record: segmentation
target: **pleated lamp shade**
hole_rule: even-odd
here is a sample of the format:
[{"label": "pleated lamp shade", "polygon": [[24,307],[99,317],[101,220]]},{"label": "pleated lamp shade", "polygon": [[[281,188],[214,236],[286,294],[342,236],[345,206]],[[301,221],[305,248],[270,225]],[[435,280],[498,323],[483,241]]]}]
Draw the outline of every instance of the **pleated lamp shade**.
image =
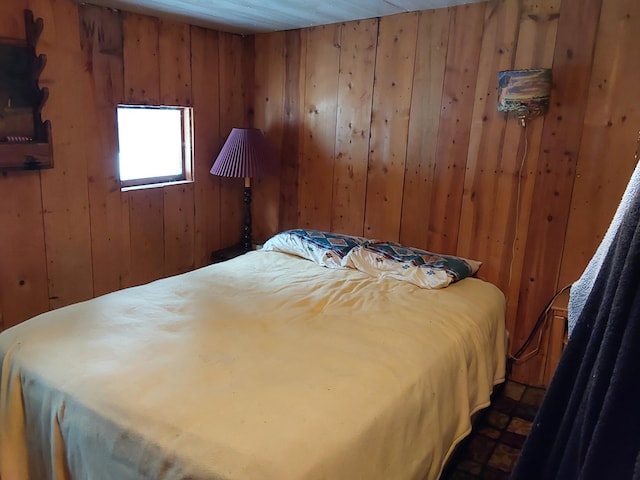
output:
[{"label": "pleated lamp shade", "polygon": [[256,128],[233,128],[216,159],[210,171],[212,175],[241,178],[250,178],[258,176],[265,176],[276,173],[277,168],[277,158],[274,150],[269,144],[260,130]]},{"label": "pleated lamp shade", "polygon": [[500,71],[498,75],[498,101],[497,110],[505,112],[512,112],[522,121],[537,116],[545,114],[549,105],[551,86],[551,69],[526,69],[524,70],[512,70]]}]

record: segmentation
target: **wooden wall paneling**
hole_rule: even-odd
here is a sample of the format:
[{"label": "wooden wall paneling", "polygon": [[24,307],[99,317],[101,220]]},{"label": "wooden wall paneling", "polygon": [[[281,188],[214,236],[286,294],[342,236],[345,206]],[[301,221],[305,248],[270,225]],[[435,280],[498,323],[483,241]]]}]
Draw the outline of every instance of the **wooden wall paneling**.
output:
[{"label": "wooden wall paneling", "polygon": [[[255,103],[254,126],[263,130],[269,143],[276,151],[281,162],[281,147],[283,139],[284,119],[285,54],[286,42],[286,32],[277,32],[272,34],[260,34],[255,36],[255,87],[254,91]],[[278,231],[279,225],[280,190],[280,172],[274,172],[274,174],[263,178],[254,178],[253,183],[253,200],[252,204],[253,238],[258,242],[264,241]]]},{"label": "wooden wall paneling", "polygon": [[[131,192],[126,192],[120,191],[120,229],[118,233],[120,244],[122,246],[123,258],[119,259],[122,266],[120,277],[121,288],[126,288],[135,285],[131,273],[132,269],[131,240],[131,211],[130,204]],[[118,215],[114,207],[114,215]]]},{"label": "wooden wall paneling", "polygon": [[[0,331],[49,309],[44,232],[42,217],[42,203],[39,172],[0,172],[0,192],[2,192],[2,201],[0,205],[0,223],[3,233],[0,237]],[[0,37],[24,39],[25,31],[23,10],[27,7],[26,1],[17,0],[13,2],[1,2],[0,7]],[[33,15],[38,17],[42,14],[36,10]],[[38,53],[43,53],[38,45]]]},{"label": "wooden wall paneling", "polygon": [[449,33],[448,48],[436,152],[436,162],[429,220],[429,233],[427,244],[432,251],[443,253],[455,253],[457,247],[458,231],[460,220],[462,196],[473,108],[473,103],[483,31],[485,3],[478,3],[455,8]]},{"label": "wooden wall paneling", "polygon": [[304,133],[299,170],[299,189],[298,193],[299,223],[301,227],[310,227],[322,230],[331,230],[331,210],[336,131],[337,98],[338,94],[338,74],[340,55],[340,23],[310,28],[307,33],[306,65],[305,70],[306,77],[304,98],[305,114],[303,125]]},{"label": "wooden wall paneling", "polygon": [[[164,186],[164,275],[172,275],[193,269],[195,265],[195,230],[194,217],[195,213],[194,184],[179,184]],[[191,45],[190,28],[188,24],[161,20],[159,24],[159,66],[160,102],[165,105],[192,106],[191,53]]]},{"label": "wooden wall paneling", "polygon": [[439,126],[439,114],[441,107],[450,24],[453,10],[445,8],[419,12],[416,54],[413,81],[405,168],[400,231],[400,242],[406,245],[427,248],[428,230],[431,202],[431,191],[433,187],[437,138]]},{"label": "wooden wall paneling", "polygon": [[130,279],[132,285],[144,284],[163,277],[165,273],[164,268],[164,197],[163,188],[147,188],[129,191],[131,248],[131,272]]},{"label": "wooden wall paneling", "polygon": [[346,23],[342,25],[338,87],[335,154],[333,177],[333,189],[330,230],[337,232],[362,235],[364,227],[364,218],[372,97],[375,66],[375,57],[378,28],[378,20],[373,19]]},{"label": "wooden wall paneling", "polygon": [[410,13],[381,18],[379,24],[372,110],[370,147],[368,170],[364,236],[386,240],[398,241],[400,233],[400,217],[404,179],[410,111],[418,25],[418,13]]},{"label": "wooden wall paneling", "polygon": [[195,189],[193,183],[180,183],[182,184],[169,185],[162,188],[164,199],[163,211],[164,217],[164,276],[173,275],[191,270],[195,267],[194,251],[195,247],[195,227],[194,223],[195,207],[194,193]]},{"label": "wooden wall paneling", "polygon": [[543,120],[531,121],[525,131],[517,121],[498,112],[496,106],[497,72],[502,69],[551,67],[557,24],[559,0],[548,0],[544,2],[497,2],[488,4],[483,39],[468,157],[458,242],[458,254],[483,261],[479,276],[498,285],[507,296],[507,327],[510,332],[514,330],[519,285],[522,268],[522,247],[515,237],[526,239],[529,214]]},{"label": "wooden wall paneling", "polygon": [[501,192],[507,196],[498,195],[497,188],[499,178],[505,176],[509,178],[509,185],[515,184],[517,180],[519,163],[515,157],[502,157],[506,122],[506,116],[497,112],[497,71],[512,68],[516,50],[520,17],[520,2],[497,2],[487,3],[475,90],[475,95],[462,197],[457,249],[459,255],[483,261],[481,276],[497,284],[503,257],[510,258],[511,252],[509,234],[513,232],[516,203],[514,188]]},{"label": "wooden wall paneling", "polygon": [[[514,333],[515,327],[524,258],[524,246],[528,237],[529,218],[533,204],[532,200],[534,187],[537,177],[538,162],[544,118],[531,120],[524,131],[516,119],[508,119],[502,152],[503,163],[514,162],[514,168],[520,169],[521,164],[519,200],[516,169],[513,176],[503,175],[499,176],[496,189],[498,199],[515,197],[515,202],[519,207],[516,223],[514,206],[512,221],[507,224],[497,223],[499,217],[505,215],[506,202],[497,203],[492,229],[503,228],[502,238],[508,239],[504,246],[506,250],[500,257],[497,251],[502,247],[497,243],[492,244],[492,258],[500,258],[501,266],[496,272],[495,281],[505,293],[507,298],[507,330]],[[522,7],[514,68],[545,67],[552,67],[561,0],[545,0],[541,2],[527,2]],[[512,343],[511,347],[513,351],[521,346]]]},{"label": "wooden wall paneling", "polygon": [[159,22],[157,18],[128,13],[124,13],[123,18],[123,31],[124,47],[123,51],[124,63],[124,77],[125,101],[131,104],[137,104],[160,105],[160,81],[159,38]]},{"label": "wooden wall paneling", "polygon": [[219,56],[218,33],[214,31],[192,26],[191,34],[192,89],[194,113],[194,153],[195,209],[194,220],[195,248],[194,260],[196,268],[210,263],[211,252],[221,248],[220,178],[208,173],[222,144],[219,126],[220,121]]},{"label": "wooden wall paneling", "polygon": [[255,120],[255,100],[254,96],[255,86],[255,40],[252,35],[241,36],[241,54],[242,58],[241,69],[241,94],[243,102],[242,105],[242,113],[245,125],[253,127]]},{"label": "wooden wall paneling", "polygon": [[41,15],[45,26],[37,48],[47,54],[47,64],[40,78],[40,86],[49,88],[50,94],[43,110],[43,118],[51,120],[53,131],[53,146],[55,168],[41,171],[46,251],[48,266],[50,308],[56,308],[90,298],[94,295],[93,284],[87,169],[87,141],[92,133],[85,121],[86,103],[90,102],[89,77],[83,64],[80,46],[78,9],[75,3],[44,0],[34,0],[30,5]]},{"label": "wooden wall paneling", "polygon": [[285,63],[283,132],[281,149],[280,194],[279,231],[294,228],[299,225],[299,204],[298,200],[299,180],[299,166],[301,162],[304,139],[303,121],[305,116],[304,107],[304,94],[306,87],[306,71],[307,29],[285,31]]},{"label": "wooden wall paneling", "polygon": [[[14,39],[25,40],[25,30],[24,9],[30,8],[28,0],[14,0],[10,2],[7,1],[0,3],[0,37]],[[41,12],[35,9],[34,13],[34,17],[37,18],[42,16]]]},{"label": "wooden wall paneling", "polygon": [[191,61],[191,47],[190,26],[185,23],[163,20],[159,20],[158,48],[160,103],[164,105],[191,106],[192,102]]},{"label": "wooden wall paneling", "polygon": [[124,100],[122,26],[121,15],[115,11],[95,6],[83,5],[79,7],[80,23],[80,41],[85,68],[89,77],[90,96],[87,100],[84,120],[92,134],[87,137],[87,167],[89,194],[94,295],[100,295],[117,290],[127,285],[129,270],[129,230],[128,197],[121,193],[118,172],[118,154],[116,112],[116,106]]},{"label": "wooden wall paneling", "polygon": [[[162,187],[128,190],[130,225],[130,247],[131,283],[137,285],[161,278],[164,274],[164,198]],[[124,70],[124,88],[125,102],[133,104],[159,105],[161,101],[160,82],[159,19],[127,13],[123,17],[124,44],[123,48]]]},{"label": "wooden wall paneling", "polygon": [[3,227],[0,237],[0,330],[8,328],[49,309],[47,266],[45,247],[45,234],[43,226],[41,193],[39,172],[20,172],[0,176],[0,190],[4,198],[0,204],[0,223]]},{"label": "wooden wall paneling", "polygon": [[[249,127],[244,110],[245,102],[243,95],[243,46],[242,37],[225,33],[219,33],[219,71],[220,93],[220,132],[224,143],[233,127]],[[220,177],[221,219],[222,223],[221,234],[221,243],[223,247],[229,246],[240,242],[242,238],[243,224],[243,179]],[[215,151],[216,156],[220,151]],[[213,165],[214,157],[211,162]]]},{"label": "wooden wall paneling", "polygon": [[600,20],[582,139],[577,165],[568,226],[565,243],[573,247],[564,251],[559,286],[569,284],[578,279],[598,246],[612,219],[636,163],[634,155],[640,123],[640,110],[636,102],[629,102],[629,92],[633,92],[640,83],[640,56],[632,54],[640,43],[640,3],[632,0],[614,1],[607,0],[603,2]]},{"label": "wooden wall paneling", "polygon": [[[588,92],[595,41],[602,0],[563,0],[560,11],[558,31],[553,63],[554,87],[549,113],[545,116],[537,176],[532,201],[536,208],[531,211],[525,250],[516,328],[513,339],[515,345],[521,346],[544,306],[556,291],[575,173],[575,164],[581,140],[586,104],[584,100]],[[544,358],[536,356],[526,363],[514,366],[514,380],[536,383]]]}]

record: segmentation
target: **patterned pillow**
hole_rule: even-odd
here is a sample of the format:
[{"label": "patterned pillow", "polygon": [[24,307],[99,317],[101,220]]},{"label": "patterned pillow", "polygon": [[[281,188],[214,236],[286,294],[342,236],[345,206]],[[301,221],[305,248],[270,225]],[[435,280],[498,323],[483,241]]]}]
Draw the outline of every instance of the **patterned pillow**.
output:
[{"label": "patterned pillow", "polygon": [[390,277],[409,282],[419,287],[432,289],[443,288],[454,282],[475,274],[480,267],[481,262],[465,259],[460,257],[438,254],[414,248],[408,247],[392,242],[380,242],[372,241],[358,246],[350,251],[343,261],[343,267],[354,268],[379,278]]},{"label": "patterned pillow", "polygon": [[366,238],[309,229],[294,229],[281,232],[273,236],[263,245],[262,250],[283,252],[299,256],[313,261],[321,265],[331,268],[347,268],[342,265],[343,259],[351,249],[367,241]]}]

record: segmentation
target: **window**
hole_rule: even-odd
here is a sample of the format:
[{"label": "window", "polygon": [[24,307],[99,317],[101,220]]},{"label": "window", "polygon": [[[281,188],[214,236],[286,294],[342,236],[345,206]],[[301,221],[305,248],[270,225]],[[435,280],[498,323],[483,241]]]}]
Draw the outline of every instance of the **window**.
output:
[{"label": "window", "polygon": [[134,187],[192,180],[192,108],[172,106],[149,106],[117,105],[117,123],[119,150],[119,174],[122,188]]}]

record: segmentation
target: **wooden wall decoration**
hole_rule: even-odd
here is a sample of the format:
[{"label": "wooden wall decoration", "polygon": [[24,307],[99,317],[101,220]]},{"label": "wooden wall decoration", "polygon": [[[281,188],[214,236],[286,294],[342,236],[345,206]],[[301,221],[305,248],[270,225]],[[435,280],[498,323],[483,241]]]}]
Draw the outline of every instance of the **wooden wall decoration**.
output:
[{"label": "wooden wall decoration", "polygon": [[[259,126],[280,153],[280,177],[254,180],[254,238],[261,241],[281,229],[305,226],[397,240],[406,244],[483,260],[479,276],[496,284],[505,293],[512,352],[516,352],[552,294],[578,277],[598,244],[616,208],[635,162],[633,155],[640,123],[640,108],[624,94],[640,83],[640,57],[634,53],[640,41],[640,4],[635,0],[501,0],[333,25],[242,37],[150,17],[112,11],[67,0],[12,0],[0,2],[0,37],[22,37],[23,10],[28,7],[46,23],[38,46],[50,57],[39,83],[52,92],[42,114],[55,125],[56,169],[0,175],[0,223],[5,229],[0,237],[0,314],[4,329],[43,311],[206,264],[211,251],[238,242],[242,221],[241,184],[208,175],[211,164],[232,126]],[[122,192],[117,182],[114,106],[123,102],[178,102],[194,106],[195,181],[192,185]],[[496,80],[499,69],[552,67],[554,79],[550,112],[524,129],[495,109]],[[543,383],[545,346],[538,355],[514,368],[514,379],[534,384]]]},{"label": "wooden wall decoration", "polygon": [[49,94],[48,88],[39,88],[39,78],[46,64],[46,55],[36,53],[37,44],[43,29],[43,18],[34,19],[32,10],[24,9],[25,40],[0,38],[0,170],[17,169],[30,170],[53,167],[53,160],[51,142],[51,122],[42,120],[42,110]]}]

